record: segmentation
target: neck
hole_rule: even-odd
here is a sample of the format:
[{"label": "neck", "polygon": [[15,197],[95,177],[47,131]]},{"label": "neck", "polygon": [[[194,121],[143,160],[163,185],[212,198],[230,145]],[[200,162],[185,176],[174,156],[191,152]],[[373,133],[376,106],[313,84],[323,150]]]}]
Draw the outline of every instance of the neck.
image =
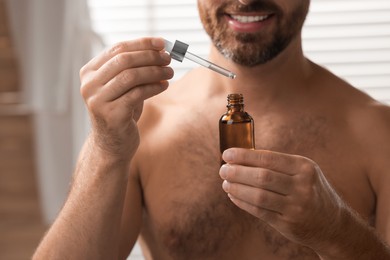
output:
[{"label": "neck", "polygon": [[296,93],[302,92],[307,86],[307,81],[311,73],[311,63],[304,57],[299,36],[297,39],[293,40],[285,50],[272,60],[264,64],[249,68],[234,63],[224,58],[213,45],[209,56],[210,60],[221,66],[226,68],[237,74],[236,79],[222,78],[220,75],[212,74],[212,84],[220,87],[211,89],[216,95],[216,91],[220,94],[226,95],[230,93],[241,93],[245,95],[246,103],[252,102],[249,100],[268,100],[273,102],[277,99],[289,98]]}]

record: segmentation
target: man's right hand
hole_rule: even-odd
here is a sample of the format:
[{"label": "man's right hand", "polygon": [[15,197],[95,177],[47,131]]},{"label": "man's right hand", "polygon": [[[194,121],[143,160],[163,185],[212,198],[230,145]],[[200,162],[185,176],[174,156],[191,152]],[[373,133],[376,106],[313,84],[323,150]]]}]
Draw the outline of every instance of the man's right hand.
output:
[{"label": "man's right hand", "polygon": [[106,153],[127,159],[135,153],[139,143],[139,136],[136,122],[140,117],[143,106],[143,101],[167,89],[168,85],[168,80],[172,78],[174,73],[171,67],[167,67],[171,60],[169,54],[164,51],[164,40],[160,38],[143,38],[135,40],[118,43],[93,59],[80,70],[81,92],[88,109],[92,125],[92,131],[91,136],[93,143]]}]

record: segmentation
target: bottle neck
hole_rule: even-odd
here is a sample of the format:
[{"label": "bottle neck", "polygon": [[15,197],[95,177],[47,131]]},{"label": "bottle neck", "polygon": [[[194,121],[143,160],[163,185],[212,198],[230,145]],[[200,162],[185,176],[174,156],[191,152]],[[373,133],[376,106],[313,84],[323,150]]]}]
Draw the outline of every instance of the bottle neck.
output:
[{"label": "bottle neck", "polygon": [[227,105],[228,111],[233,112],[240,112],[244,111],[244,106],[243,95],[241,94],[229,94],[227,99],[228,103]]},{"label": "bottle neck", "polygon": [[228,104],[227,107],[228,111],[231,112],[243,112],[244,110],[244,105],[242,104]]}]

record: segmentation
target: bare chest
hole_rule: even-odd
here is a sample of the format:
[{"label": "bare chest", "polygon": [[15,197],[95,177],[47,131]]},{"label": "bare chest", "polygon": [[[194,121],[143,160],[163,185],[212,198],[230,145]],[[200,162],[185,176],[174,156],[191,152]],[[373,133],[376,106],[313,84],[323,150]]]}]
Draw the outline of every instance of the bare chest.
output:
[{"label": "bare chest", "polygon": [[[145,241],[152,245],[151,250],[168,255],[174,259],[192,258],[213,259],[220,257],[227,259],[241,256],[246,253],[249,258],[256,256],[269,257],[266,259],[316,259],[315,254],[309,249],[291,243],[270,227],[233,205],[221,188],[222,182],[218,174],[221,162],[218,139],[218,128],[204,125],[196,127],[180,127],[180,132],[166,136],[166,140],[147,152],[148,158],[140,167],[141,177],[144,193],[144,203],[145,209],[143,234]],[[293,125],[276,125],[265,121],[256,125],[256,149],[267,149],[307,156],[319,161],[323,167],[323,171],[330,176],[331,180],[346,197],[353,197],[355,187],[344,188],[344,183],[348,182],[348,177],[342,176],[344,169],[349,168],[349,163],[345,161],[340,161],[335,168],[332,163],[339,156],[340,150],[333,147],[332,134],[326,124],[326,120],[317,119]],[[359,211],[369,212],[368,204],[358,203]],[[357,189],[365,189],[364,185],[359,185]]]}]

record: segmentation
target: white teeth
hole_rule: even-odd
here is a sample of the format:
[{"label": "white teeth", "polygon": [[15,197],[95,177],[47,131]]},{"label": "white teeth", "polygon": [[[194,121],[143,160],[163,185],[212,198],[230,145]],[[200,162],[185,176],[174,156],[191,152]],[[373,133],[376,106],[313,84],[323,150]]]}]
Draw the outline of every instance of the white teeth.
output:
[{"label": "white teeth", "polygon": [[259,16],[247,16],[235,15],[231,15],[231,17],[239,22],[244,23],[248,23],[262,21],[269,17],[267,16],[269,15]]}]

